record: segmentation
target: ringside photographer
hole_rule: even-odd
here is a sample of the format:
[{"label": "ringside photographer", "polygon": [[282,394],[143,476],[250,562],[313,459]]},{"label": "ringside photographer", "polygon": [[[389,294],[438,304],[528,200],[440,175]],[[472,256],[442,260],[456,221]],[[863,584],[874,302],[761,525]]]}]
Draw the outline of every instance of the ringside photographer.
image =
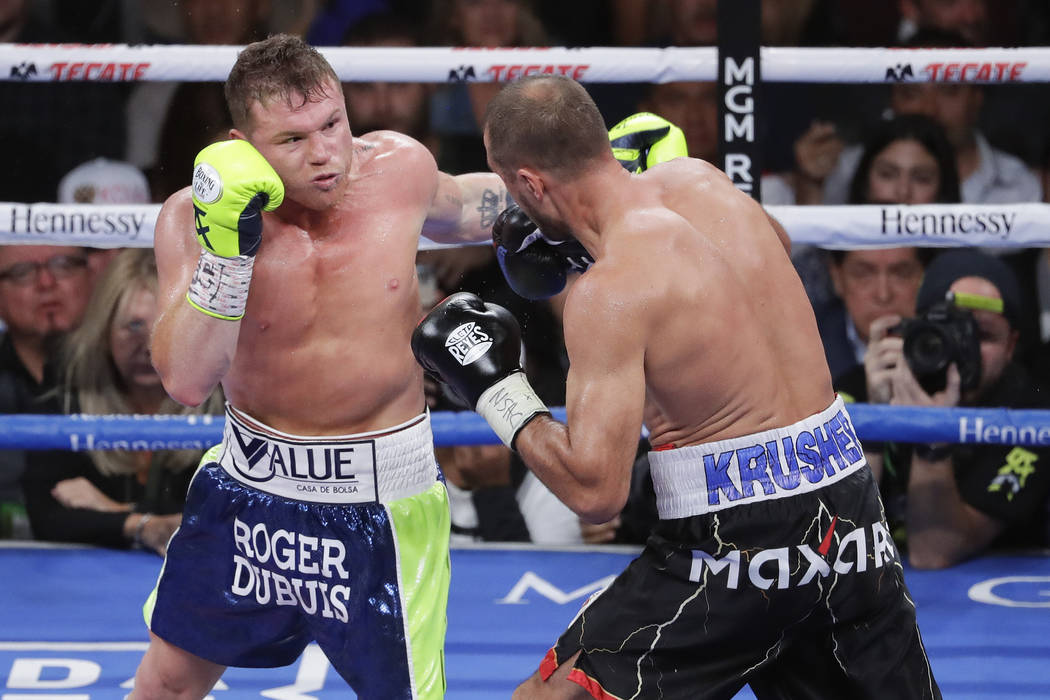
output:
[{"label": "ringside photographer", "polygon": [[[1014,358],[1023,304],[1017,281],[1011,269],[999,259],[973,249],[944,251],[929,264],[918,294],[915,317],[874,327],[864,368],[844,378],[837,390],[859,401],[910,406],[1040,408],[1050,407],[1050,396]],[[1002,444],[886,444],[874,454],[867,450],[868,461],[881,465],[880,487],[895,539],[916,568],[933,569],[951,566],[986,549],[1043,547],[1048,544],[1047,500],[1050,493],[1050,450],[1029,446]]]}]

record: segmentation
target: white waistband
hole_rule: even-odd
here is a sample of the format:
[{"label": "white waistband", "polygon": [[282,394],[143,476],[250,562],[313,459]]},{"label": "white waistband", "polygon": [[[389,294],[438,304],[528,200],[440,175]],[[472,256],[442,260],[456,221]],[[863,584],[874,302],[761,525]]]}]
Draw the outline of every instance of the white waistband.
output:
[{"label": "white waistband", "polygon": [[387,503],[400,498],[420,493],[431,487],[437,478],[438,470],[434,454],[429,411],[402,424],[380,431],[344,436],[296,436],[273,429],[227,405],[222,451],[218,461],[227,473],[242,483],[272,494],[304,501],[345,504],[374,502]]},{"label": "white waistband", "polygon": [[814,491],[841,479],[866,464],[863,451],[842,399],[837,397],[828,408],[792,425],[736,438],[681,448],[649,452],[651,473],[655,488],[660,519],[672,519],[705,514],[743,504],[787,497]]}]

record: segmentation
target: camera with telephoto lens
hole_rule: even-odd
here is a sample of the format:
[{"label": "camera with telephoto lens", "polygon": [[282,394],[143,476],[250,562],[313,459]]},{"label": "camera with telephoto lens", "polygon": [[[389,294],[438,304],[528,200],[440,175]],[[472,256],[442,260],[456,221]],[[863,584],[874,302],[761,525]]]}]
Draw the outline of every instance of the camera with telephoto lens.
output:
[{"label": "camera with telephoto lens", "polygon": [[959,370],[961,391],[971,390],[978,385],[981,374],[981,361],[978,325],[971,311],[957,307],[950,299],[933,305],[920,317],[903,320],[896,330],[903,340],[903,353],[912,372],[926,393],[932,395],[946,388],[948,367],[954,363]]}]

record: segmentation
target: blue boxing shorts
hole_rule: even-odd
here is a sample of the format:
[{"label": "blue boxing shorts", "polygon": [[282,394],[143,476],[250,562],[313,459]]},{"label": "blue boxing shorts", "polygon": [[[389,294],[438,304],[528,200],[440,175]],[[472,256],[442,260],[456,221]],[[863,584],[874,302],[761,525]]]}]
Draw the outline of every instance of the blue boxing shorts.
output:
[{"label": "blue boxing shorts", "polygon": [[228,406],[223,442],[207,453],[190,484],[182,524],[170,541],[157,585],[143,609],[148,627],[160,638],[200,657],[225,666],[270,667],[292,664],[311,640],[316,641],[341,676],[363,700],[412,700],[444,697],[445,683],[443,652],[449,579],[449,514],[447,494],[435,460],[429,413],[381,432],[335,437],[298,437],[271,429]]},{"label": "blue boxing shorts", "polygon": [[845,407],[838,397],[826,410],[786,427],[722,441],[649,452],[660,520],[642,553],[605,589],[590,599],[539,666],[544,681],[579,652],[567,676],[598,699],[649,698],[703,700],[730,699],[747,683],[760,700],[793,698],[906,699],[941,698],[922,643],[898,555],[888,530],[878,491]]}]

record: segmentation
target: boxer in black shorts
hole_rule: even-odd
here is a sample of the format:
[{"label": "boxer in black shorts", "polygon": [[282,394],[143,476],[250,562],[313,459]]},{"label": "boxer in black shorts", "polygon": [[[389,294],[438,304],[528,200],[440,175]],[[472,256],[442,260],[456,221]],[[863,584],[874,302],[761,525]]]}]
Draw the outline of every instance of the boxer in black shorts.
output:
[{"label": "boxer in black shorts", "polygon": [[[568,677],[597,697],[729,698],[748,682],[759,697],[895,698],[902,681],[911,688],[906,697],[935,697],[933,681],[903,579],[900,563],[876,495],[878,491],[840,399],[827,410],[789,428],[685,449],[652,452],[650,458],[662,518],[643,553],[604,591],[593,596],[541,664],[540,675],[548,678],[561,663],[582,651]],[[759,475],[747,497],[742,474],[750,465]],[[689,484],[686,476],[707,463],[703,485]],[[730,464],[724,473],[717,470],[720,454]],[[713,493],[718,507],[709,505]]]},{"label": "boxer in black shorts", "polygon": [[[489,162],[523,213],[496,219],[502,266],[515,290],[558,289],[572,263],[561,252],[582,247],[592,263],[572,284],[564,300],[563,323],[569,370],[566,391],[567,424],[553,419],[520,372],[517,323],[509,313],[466,293],[453,295],[430,312],[412,336],[416,358],[469,402],[541,480],[583,520],[600,524],[617,516],[627,499],[638,436],[644,425],[656,450],[649,454],[660,519],[642,555],[582,611],[514,698],[730,698],[747,682],[761,698],[939,698],[875,485],[846,410],[834,393],[811,306],[789,259],[786,232],[719,170],[701,160],[679,157],[654,165],[645,152],[672,132],[647,117],[613,128],[614,155],[601,115],[581,85],[565,78],[544,75],[509,83],[489,104],[484,131]],[[649,169],[620,167],[629,160]]]}]

